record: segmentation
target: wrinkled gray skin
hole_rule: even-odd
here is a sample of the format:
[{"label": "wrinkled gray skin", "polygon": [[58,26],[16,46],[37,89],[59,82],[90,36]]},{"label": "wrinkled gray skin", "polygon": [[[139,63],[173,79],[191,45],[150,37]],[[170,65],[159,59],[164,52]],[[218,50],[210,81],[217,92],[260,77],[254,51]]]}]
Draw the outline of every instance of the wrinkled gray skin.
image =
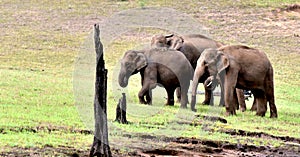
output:
[{"label": "wrinkled gray skin", "polygon": [[224,93],[225,106],[226,110],[226,115],[235,115],[236,111],[237,97],[235,88],[250,90],[253,94],[255,98],[257,110],[256,111],[256,115],[261,116],[265,116],[267,109],[267,102],[269,102],[270,110],[270,118],[278,118],[274,97],[273,73],[273,69],[271,64],[265,53],[255,49],[244,46],[238,45],[234,45],[232,46],[225,46],[218,49],[208,49],[204,51],[198,60],[193,79],[192,90],[192,94],[191,107],[195,106],[196,100],[196,92],[199,78],[206,73],[207,73],[215,79],[219,78],[222,92]]},{"label": "wrinkled gray skin", "polygon": [[[138,96],[141,104],[151,104],[151,98],[148,94],[148,92],[155,88],[159,84],[163,86],[166,90],[168,95],[167,103],[166,104],[170,105],[174,105],[174,92],[177,87],[181,87],[182,90],[181,95],[181,108],[187,108],[188,97],[187,94],[191,78],[193,77],[193,69],[184,55],[180,52],[175,50],[171,50],[163,48],[154,48],[156,49],[144,50],[138,50],[140,51],[133,50],[127,51],[124,55],[121,61],[121,68],[119,74],[119,85],[122,87],[126,87],[128,84],[129,77],[134,74],[140,72],[142,79],[142,88],[139,92]],[[144,100],[145,95],[147,101]],[[176,62],[173,61],[176,60]]]},{"label": "wrinkled gray skin", "polygon": [[[152,47],[164,47],[180,51],[184,54],[194,69],[196,68],[197,62],[198,59],[203,51],[208,48],[217,48],[223,46],[223,44],[207,37],[199,34],[193,34],[182,36],[172,34],[170,35],[156,35],[152,37],[151,44]],[[205,88],[205,99],[202,104],[208,104],[213,105],[213,98],[212,91]],[[202,83],[206,80],[209,75],[204,74],[199,80],[200,83]],[[180,98],[179,96],[180,90],[177,89],[177,96],[179,100]]]}]

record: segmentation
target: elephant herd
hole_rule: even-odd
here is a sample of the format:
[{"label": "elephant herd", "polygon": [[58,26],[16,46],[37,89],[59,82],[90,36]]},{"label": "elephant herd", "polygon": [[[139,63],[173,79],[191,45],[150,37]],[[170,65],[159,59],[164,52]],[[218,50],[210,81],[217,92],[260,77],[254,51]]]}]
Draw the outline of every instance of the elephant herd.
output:
[{"label": "elephant herd", "polygon": [[208,104],[213,105],[213,96],[212,92],[217,85],[220,85],[221,91],[220,106],[225,106],[226,111],[226,115],[236,115],[236,111],[240,105],[241,112],[246,110],[243,90],[250,90],[254,97],[254,101],[251,110],[256,111],[256,115],[261,116],[265,116],[267,109],[267,103],[269,103],[271,118],[278,118],[277,111],[275,104],[274,95],[273,68],[265,53],[260,50],[241,45],[227,45],[199,34],[192,34],[181,36],[172,34],[170,35],[153,35],[150,49],[136,50],[130,50],[126,52],[121,60],[121,67],[118,79],[120,87],[126,87],[130,76],[140,72],[142,88],[138,94],[140,103],[145,104],[152,104],[152,95],[151,90],[160,85],[166,89],[167,93],[167,105],[174,105],[174,93],[176,89],[177,98],[181,105],[180,108],[187,108],[188,100],[188,91],[191,79],[192,82],[191,110],[195,112],[196,96],[198,83],[203,83],[205,91],[205,98],[202,104]]}]

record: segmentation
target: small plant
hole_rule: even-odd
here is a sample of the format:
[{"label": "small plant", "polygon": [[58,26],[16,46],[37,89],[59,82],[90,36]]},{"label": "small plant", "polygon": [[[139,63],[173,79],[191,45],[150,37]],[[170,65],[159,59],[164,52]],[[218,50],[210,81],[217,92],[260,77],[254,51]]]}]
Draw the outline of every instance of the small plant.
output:
[{"label": "small plant", "polygon": [[144,8],[146,4],[146,0],[139,0],[139,4],[141,8]]}]

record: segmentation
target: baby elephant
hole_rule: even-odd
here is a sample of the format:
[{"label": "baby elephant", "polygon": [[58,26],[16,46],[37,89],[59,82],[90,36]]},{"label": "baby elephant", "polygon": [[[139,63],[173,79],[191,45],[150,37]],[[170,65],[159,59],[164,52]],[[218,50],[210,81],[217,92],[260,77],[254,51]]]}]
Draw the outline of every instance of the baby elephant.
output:
[{"label": "baby elephant", "polygon": [[[145,103],[151,104],[151,98],[149,98],[148,92],[155,88],[157,84],[161,84],[166,90],[168,95],[167,104],[170,105],[174,105],[174,92],[177,87],[181,87],[181,108],[187,108],[188,97],[187,95],[190,81],[193,76],[193,69],[189,62],[186,58],[181,52],[164,48],[153,48],[155,49],[140,50],[138,51],[134,50],[130,50],[126,52],[121,60],[121,68],[119,74],[119,85],[122,87],[126,87],[128,84],[128,80],[130,76],[139,72],[140,72],[142,81],[142,88],[139,92],[138,96],[139,96],[140,103],[147,104]],[[143,99],[146,95],[147,102]]]}]

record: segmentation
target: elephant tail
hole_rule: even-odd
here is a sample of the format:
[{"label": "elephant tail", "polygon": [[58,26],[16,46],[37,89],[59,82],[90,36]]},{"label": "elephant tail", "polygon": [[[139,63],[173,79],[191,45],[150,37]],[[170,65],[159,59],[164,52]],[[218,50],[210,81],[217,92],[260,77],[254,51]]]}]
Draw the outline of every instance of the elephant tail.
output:
[{"label": "elephant tail", "polygon": [[277,113],[277,109],[275,104],[274,89],[274,85],[273,72],[273,68],[271,64],[270,65],[269,70],[268,70],[265,84],[266,86],[266,93],[267,101],[269,102],[270,112],[270,117],[272,118],[276,118],[278,117]]}]

